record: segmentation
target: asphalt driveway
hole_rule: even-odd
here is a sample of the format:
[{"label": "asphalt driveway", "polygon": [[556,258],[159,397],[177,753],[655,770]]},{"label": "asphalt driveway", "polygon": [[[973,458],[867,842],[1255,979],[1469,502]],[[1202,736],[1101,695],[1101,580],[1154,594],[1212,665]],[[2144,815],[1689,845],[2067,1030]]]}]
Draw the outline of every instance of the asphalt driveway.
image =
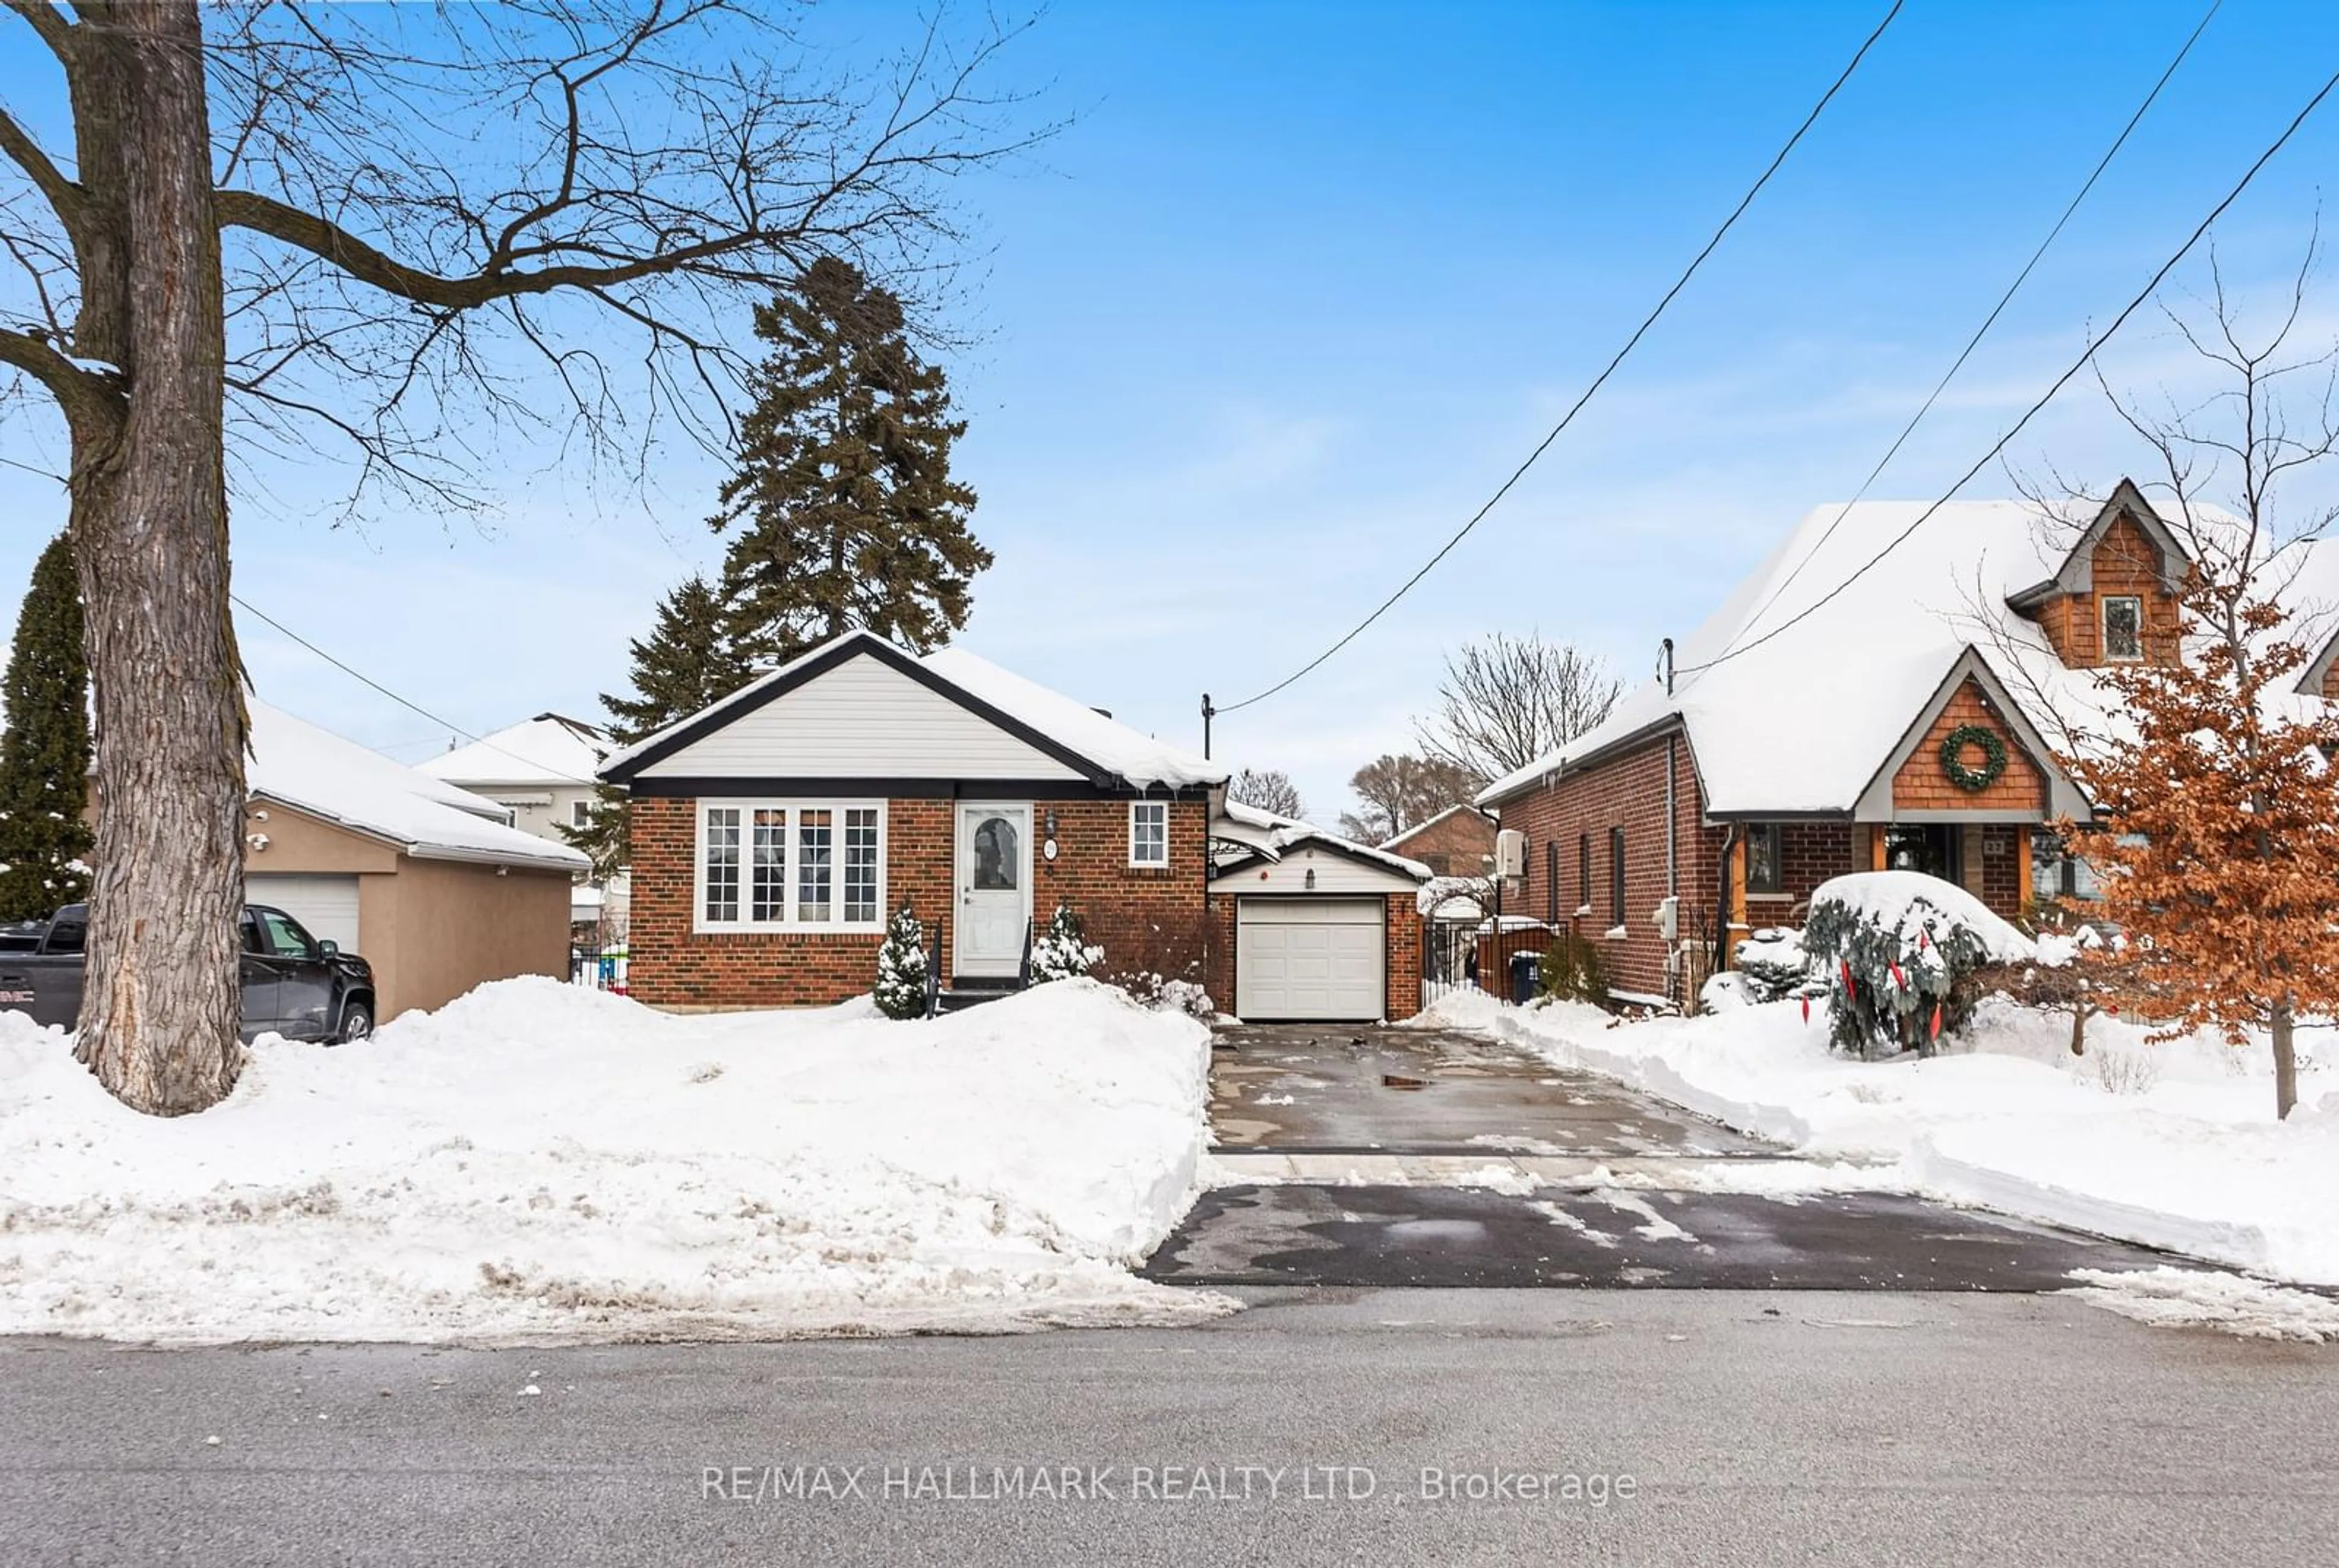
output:
[{"label": "asphalt driveway", "polygon": [[1458,1031],[1341,1025],[1235,1025],[1219,1031],[1213,1058],[1211,1117],[1218,1144],[1229,1151],[1461,1155],[1490,1152],[1604,1157],[1769,1155],[1773,1147],[1594,1075],[1559,1070],[1507,1046]]},{"label": "asphalt driveway", "polygon": [[1881,1291],[2042,1291],[2065,1287],[2074,1268],[2150,1267],[2169,1259],[2140,1248],[1893,1193],[1846,1191],[1773,1196],[1808,1185],[1761,1169],[1797,1161],[1790,1152],[1596,1076],[1558,1069],[1508,1046],[1460,1031],[1328,1025],[1253,1025],[1221,1030],[1212,1064],[1213,1155],[1225,1185],[1205,1194],[1145,1267],[1162,1283],[1219,1287],[1688,1288]]}]

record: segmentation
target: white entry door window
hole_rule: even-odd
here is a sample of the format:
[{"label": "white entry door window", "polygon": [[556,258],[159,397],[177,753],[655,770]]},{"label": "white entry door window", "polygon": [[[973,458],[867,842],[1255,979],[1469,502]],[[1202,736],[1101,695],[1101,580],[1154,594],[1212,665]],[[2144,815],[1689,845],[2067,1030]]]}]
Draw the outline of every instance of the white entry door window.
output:
[{"label": "white entry door window", "polygon": [[959,975],[1007,978],[1019,971],[1031,912],[1030,806],[973,802],[961,804],[957,832],[958,907],[953,968]]}]

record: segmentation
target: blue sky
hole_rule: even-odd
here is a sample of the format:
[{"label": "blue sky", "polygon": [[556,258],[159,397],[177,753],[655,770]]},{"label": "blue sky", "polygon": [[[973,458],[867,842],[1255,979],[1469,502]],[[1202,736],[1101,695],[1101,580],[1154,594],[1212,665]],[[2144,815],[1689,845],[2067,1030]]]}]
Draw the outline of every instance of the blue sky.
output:
[{"label": "blue sky", "polygon": [[[978,583],[965,646],[1156,733],[1197,743],[1199,694],[1244,697],[1305,662],[1414,569],[1534,445],[1712,229],[1885,8],[1861,5],[1130,5],[1063,2],[1008,54],[1002,76],[1074,123],[1034,158],[962,182],[975,237],[951,377],[970,429],[957,460],[982,497],[974,525],[999,561]],[[1638,678],[1664,635],[1684,635],[1805,510],[1850,493],[1891,439],[2199,18],[2205,2],[2045,5],[1916,0],[1675,308],[1531,477],[1398,610],[1308,682],[1219,725],[1220,756],[1291,772],[1317,815],[1333,816],[1357,764],[1408,742],[1447,647],[1494,628],[1575,640]],[[337,529],[323,508],[249,506],[235,522],[238,590],[360,669],[475,734],[547,708],[595,716],[662,588],[720,554],[703,525],[720,463],[672,451],[648,503],[586,490],[539,450],[502,454],[497,514],[484,525],[390,514]],[[2231,1],[2039,271],[1875,492],[1930,499],[2128,299],[2339,61],[2339,7]],[[2339,151],[2339,103],[2304,131],[2217,232],[2229,281],[2249,293],[2295,265]],[[249,620],[243,646],[262,697],[411,761],[447,736]],[[2100,480],[2135,459],[2093,391],[2074,388],[2014,448]],[[63,510],[53,486],[0,470],[0,583],[19,584]],[[906,5],[830,6],[815,27],[843,48],[885,46],[913,25]],[[2186,371],[2150,321],[2108,359],[2115,382],[2147,386]],[[328,496],[340,475],[327,456],[270,476],[286,497]],[[7,411],[0,456],[48,462],[54,439]],[[17,94],[39,63],[12,44],[0,94]],[[1967,493],[2007,493],[1994,472]]]}]

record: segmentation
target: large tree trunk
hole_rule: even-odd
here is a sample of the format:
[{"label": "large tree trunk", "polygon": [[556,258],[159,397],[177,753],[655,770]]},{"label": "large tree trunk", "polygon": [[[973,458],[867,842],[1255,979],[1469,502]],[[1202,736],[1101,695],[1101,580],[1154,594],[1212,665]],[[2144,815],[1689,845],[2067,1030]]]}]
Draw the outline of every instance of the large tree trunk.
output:
[{"label": "large tree trunk", "polygon": [[231,1091],[241,1067],[237,924],[241,905],[246,720],[230,607],[223,459],[223,338],[221,253],[213,207],[201,20],[194,0],[127,0],[87,13],[108,74],[119,84],[121,207],[100,215],[123,259],[126,321],[116,357],[129,393],[118,431],[75,433],[72,527],[84,599],[94,705],[98,815],[87,976],[76,1054],[112,1092],[140,1111],[168,1115],[202,1109]]},{"label": "large tree trunk", "polygon": [[2296,1065],[2294,1039],[2295,1008],[2291,1000],[2287,996],[2274,1007],[2269,1017],[2275,1074],[2278,1119],[2285,1119],[2295,1105],[2297,1097]]}]

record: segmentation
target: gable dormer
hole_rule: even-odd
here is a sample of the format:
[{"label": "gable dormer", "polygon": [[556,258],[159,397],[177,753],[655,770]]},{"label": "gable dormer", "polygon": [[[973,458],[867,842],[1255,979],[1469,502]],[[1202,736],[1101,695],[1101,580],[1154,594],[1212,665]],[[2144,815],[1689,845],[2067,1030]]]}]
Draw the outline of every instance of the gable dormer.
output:
[{"label": "gable dormer", "polygon": [[2176,659],[2180,632],[2180,598],[2192,566],[2190,555],[2131,480],[2123,478],[2068,552],[2052,577],[2007,597],[2009,607],[2039,626],[2066,667],[2090,668],[2131,662],[2166,663]]}]

